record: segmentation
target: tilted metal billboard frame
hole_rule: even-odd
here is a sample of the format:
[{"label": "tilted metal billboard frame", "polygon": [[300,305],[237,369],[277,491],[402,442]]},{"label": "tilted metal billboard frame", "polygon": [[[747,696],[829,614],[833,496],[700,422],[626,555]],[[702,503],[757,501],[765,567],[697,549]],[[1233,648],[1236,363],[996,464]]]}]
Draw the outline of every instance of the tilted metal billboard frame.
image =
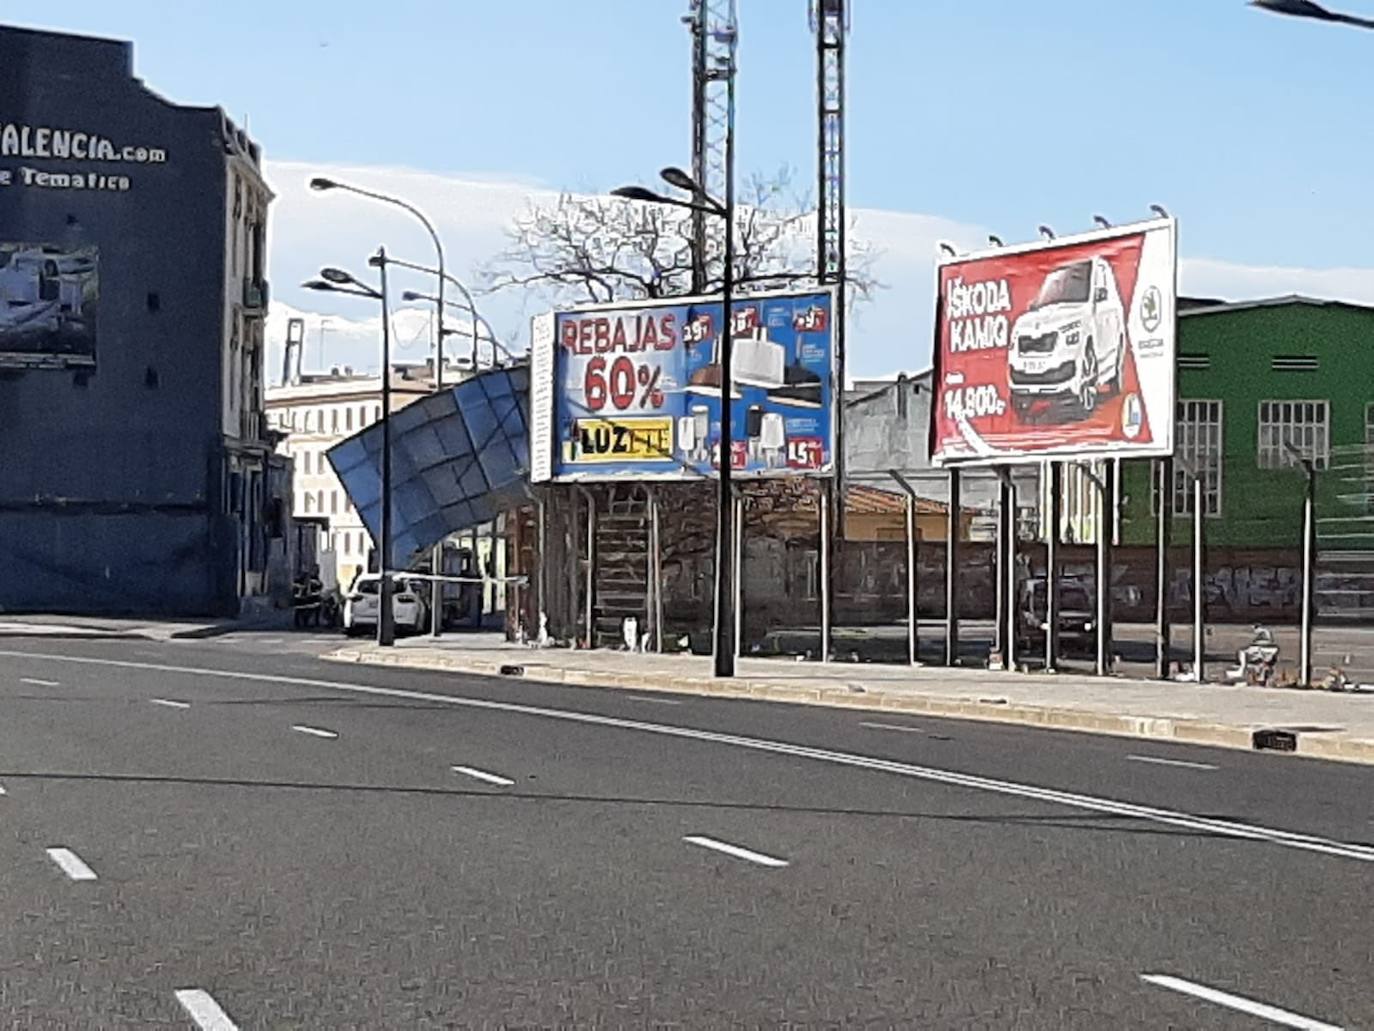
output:
[{"label": "tilted metal billboard frame", "polygon": [[[531,476],[532,482],[677,481],[717,477],[721,403],[718,355],[722,318],[720,297],[704,296],[582,306],[535,317],[531,328]],[[839,412],[834,331],[835,291],[828,287],[743,295],[733,299],[732,476],[749,479],[789,476],[831,477],[834,473],[836,429]]]},{"label": "tilted metal billboard frame", "polygon": [[992,249],[946,258],[938,263],[930,452],[934,464],[942,466],[1010,464],[1060,458],[1155,457],[1173,454],[1176,386],[1177,228],[1174,219],[1164,218],[1026,245]]}]

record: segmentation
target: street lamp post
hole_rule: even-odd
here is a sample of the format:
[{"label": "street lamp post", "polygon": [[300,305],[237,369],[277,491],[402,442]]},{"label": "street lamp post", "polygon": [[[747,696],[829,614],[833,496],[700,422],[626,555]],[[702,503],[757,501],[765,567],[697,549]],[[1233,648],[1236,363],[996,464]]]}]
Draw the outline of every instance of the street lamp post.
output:
[{"label": "street lamp post", "polygon": [[[399,198],[317,175],[310,180],[310,189],[317,191],[341,190],[403,209],[416,218],[425,228],[434,244],[437,260],[438,287],[436,301],[436,325],[434,387],[436,393],[443,388],[443,320],[444,310],[445,258],[441,239],[435,227],[428,217],[416,207]],[[431,632],[434,637],[439,637],[442,629],[442,590],[439,578],[443,572],[443,540],[434,546],[431,558]],[[389,392],[389,366],[383,366],[384,393]],[[379,249],[383,282],[388,259]],[[475,366],[476,342],[474,337],[474,370]]]},{"label": "street lamp post", "polygon": [[[508,359],[513,361],[516,357],[497,337],[489,321],[478,313],[471,305],[447,300],[445,304],[449,309],[473,314],[472,330],[473,334],[485,329],[485,338],[492,346],[494,354],[498,350]],[[408,290],[403,292],[402,299],[406,301],[435,301],[434,296],[420,291]],[[457,329],[444,329],[445,334],[451,335],[459,333]],[[393,258],[389,263],[398,264]]]},{"label": "street lamp post", "polygon": [[377,253],[369,258],[369,265],[379,270],[379,290],[364,283],[348,272],[333,267],[321,269],[320,278],[303,284],[307,289],[366,297],[380,302],[382,309],[382,349],[381,362],[382,438],[379,535],[379,606],[377,626],[377,645],[387,648],[394,645],[395,635],[390,564],[391,556],[391,428],[389,420],[391,406],[390,377],[390,340],[386,266],[388,262],[384,247],[379,247]]}]

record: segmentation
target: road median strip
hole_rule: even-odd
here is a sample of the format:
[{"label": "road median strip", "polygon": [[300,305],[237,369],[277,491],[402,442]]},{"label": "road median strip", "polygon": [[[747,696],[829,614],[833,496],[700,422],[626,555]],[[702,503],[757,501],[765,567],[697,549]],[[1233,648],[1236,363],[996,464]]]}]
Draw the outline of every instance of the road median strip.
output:
[{"label": "road median strip", "polygon": [[[1155,740],[1168,740],[1197,745],[1252,751],[1256,749],[1256,735],[1275,728],[1263,723],[1220,722],[1203,718],[1135,715],[1012,701],[1006,698],[962,698],[836,681],[833,688],[750,675],[722,681],[711,677],[653,671],[596,670],[525,661],[523,680],[567,686],[632,689],[640,693],[660,692],[802,704],[969,720]],[[386,651],[345,648],[321,657],[336,662],[497,676],[504,661],[459,655],[418,654],[407,650]],[[1296,755],[1374,765],[1374,739],[1357,738],[1338,731],[1296,732]],[[953,676],[987,675],[987,671],[963,669],[947,671]],[[1129,682],[1116,679],[1096,685],[1101,688]]]}]

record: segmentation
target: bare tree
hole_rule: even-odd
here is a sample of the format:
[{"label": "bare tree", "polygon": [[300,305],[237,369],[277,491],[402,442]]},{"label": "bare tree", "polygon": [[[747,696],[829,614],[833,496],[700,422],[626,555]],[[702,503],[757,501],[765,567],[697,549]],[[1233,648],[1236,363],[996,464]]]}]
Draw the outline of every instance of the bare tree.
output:
[{"label": "bare tree", "polygon": [[[488,291],[517,288],[536,291],[552,304],[668,298],[688,294],[692,281],[693,253],[691,214],[686,209],[603,196],[563,194],[552,204],[532,203],[508,228],[508,246],[483,268],[483,280]],[[753,175],[742,183],[735,221],[735,283],[742,294],[815,283],[816,212],[805,196],[794,193],[790,173],[785,168],[772,176]],[[850,305],[867,301],[880,286],[873,274],[876,248],[850,234],[848,263]],[[724,262],[718,219],[708,234],[705,293],[720,290]]]}]

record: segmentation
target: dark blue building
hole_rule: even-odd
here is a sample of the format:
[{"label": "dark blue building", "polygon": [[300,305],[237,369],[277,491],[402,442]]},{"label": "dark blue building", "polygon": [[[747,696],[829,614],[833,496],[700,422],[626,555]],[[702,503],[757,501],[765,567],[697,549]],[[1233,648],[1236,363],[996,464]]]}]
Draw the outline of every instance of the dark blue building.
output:
[{"label": "dark blue building", "polygon": [[0,26],[0,610],[228,615],[280,586],[284,571],[277,483],[290,483],[272,449],[263,413],[263,330],[267,293],[264,245],[270,193],[261,175],[259,148],[218,109],[171,104],[134,77],[129,43]]}]

